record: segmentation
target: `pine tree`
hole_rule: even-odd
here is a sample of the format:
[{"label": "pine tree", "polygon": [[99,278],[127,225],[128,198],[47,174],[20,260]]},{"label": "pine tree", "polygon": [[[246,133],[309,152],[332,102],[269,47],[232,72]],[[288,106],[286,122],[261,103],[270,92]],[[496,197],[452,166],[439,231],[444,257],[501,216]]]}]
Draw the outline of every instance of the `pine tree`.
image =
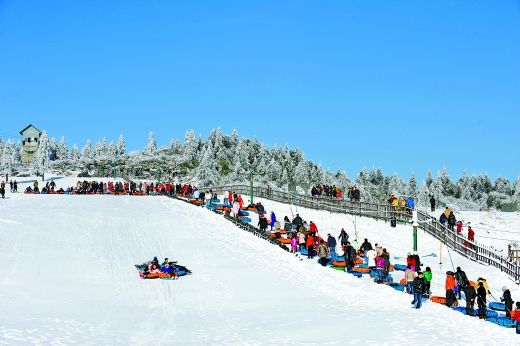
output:
[{"label": "pine tree", "polygon": [[495,182],[494,190],[499,193],[509,196],[513,195],[512,194],[512,190],[510,181],[507,178],[503,177],[497,177],[497,178]]},{"label": "pine tree", "polygon": [[37,151],[36,150],[35,165],[37,170],[40,174],[44,174],[47,170],[49,165],[50,157],[50,152],[49,139],[46,131],[43,131],[39,139],[39,143]]},{"label": "pine tree", "polygon": [[417,184],[415,176],[415,173],[412,173],[409,180],[408,185],[408,193],[412,198],[416,199],[417,195]]},{"label": "pine tree", "polygon": [[518,201],[520,201],[520,176],[518,176],[515,181],[514,186],[514,195],[513,193],[514,198]]},{"label": "pine tree", "polygon": [[400,177],[395,173],[390,177],[387,193],[387,195],[388,195],[392,194],[396,196],[401,195],[404,193],[404,183]]},{"label": "pine tree", "polygon": [[474,199],[474,195],[475,191],[471,183],[471,179],[468,176],[466,171],[464,171],[463,175],[460,177],[457,183],[458,188],[460,192],[460,198],[467,201],[473,201]]},{"label": "pine tree", "polygon": [[429,190],[430,188],[434,181],[433,182],[433,178],[431,170],[429,170],[427,174],[427,176],[425,180],[425,181],[426,186]]},{"label": "pine tree", "polygon": [[115,154],[118,156],[122,156],[125,155],[126,151],[125,140],[123,134],[120,134]]},{"label": "pine tree", "polygon": [[215,161],[214,156],[213,148],[210,142],[209,142],[199,165],[196,170],[196,179],[204,186],[211,186],[215,184],[219,181],[219,175],[217,169],[217,165]]},{"label": "pine tree", "polygon": [[77,145],[75,144],[74,144],[71,149],[70,154],[70,159],[74,162],[78,162],[80,158],[79,150]]},{"label": "pine tree", "polygon": [[57,152],[58,146],[54,137],[53,137],[49,139],[49,158],[51,161],[55,161],[57,158]]},{"label": "pine tree", "polygon": [[90,139],[87,139],[87,141],[82,151],[82,158],[86,159],[90,159],[94,158],[94,151]]},{"label": "pine tree", "polygon": [[183,162],[187,163],[189,165],[193,165],[194,161],[195,163],[197,159],[197,145],[195,137],[195,134],[193,130],[190,130],[186,132],[184,141],[183,150]]},{"label": "pine tree", "polygon": [[66,160],[68,157],[68,150],[66,145],[65,142],[64,136],[62,136],[60,142],[60,143],[57,149],[57,158],[60,160]]},{"label": "pine tree", "polygon": [[149,134],[149,138],[148,143],[145,149],[145,153],[148,154],[152,154],[157,150],[157,146],[154,138],[154,134],[153,131],[150,131]]},{"label": "pine tree", "polygon": [[447,169],[443,167],[439,172],[437,177],[435,181],[435,183],[438,188],[440,193],[445,196],[453,196],[454,192],[453,184],[452,183],[448,174]]}]

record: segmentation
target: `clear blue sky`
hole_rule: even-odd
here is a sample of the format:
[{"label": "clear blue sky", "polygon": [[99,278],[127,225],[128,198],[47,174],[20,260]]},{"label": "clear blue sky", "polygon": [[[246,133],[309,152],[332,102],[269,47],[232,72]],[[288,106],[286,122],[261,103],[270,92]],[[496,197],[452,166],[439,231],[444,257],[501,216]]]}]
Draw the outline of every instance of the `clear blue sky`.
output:
[{"label": "clear blue sky", "polygon": [[454,179],[464,171],[514,177],[520,175],[520,1],[514,1],[239,1],[0,1],[0,137],[18,137],[18,131],[30,122],[59,139],[63,134],[69,147],[76,142],[81,148],[88,137],[95,141],[104,137],[115,140],[123,132],[129,150],[145,147],[149,130],[154,130],[159,145],[167,145],[172,137],[182,140],[186,130],[191,128],[205,136],[216,126],[227,132],[236,127],[243,136],[258,138],[261,142],[301,148],[307,157],[331,169],[342,168],[353,178],[362,167],[380,167],[387,175],[396,172],[406,179],[413,170],[422,179],[429,168],[435,173],[444,165]]}]

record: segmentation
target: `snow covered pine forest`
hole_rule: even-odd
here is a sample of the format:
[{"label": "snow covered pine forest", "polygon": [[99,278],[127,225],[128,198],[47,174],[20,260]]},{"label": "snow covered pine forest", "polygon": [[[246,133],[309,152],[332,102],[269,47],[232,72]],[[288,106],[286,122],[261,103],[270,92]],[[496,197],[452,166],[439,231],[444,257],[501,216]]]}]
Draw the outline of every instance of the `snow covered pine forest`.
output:
[{"label": "snow covered pine forest", "polygon": [[59,141],[42,132],[36,159],[31,165],[24,165],[21,161],[21,143],[10,138],[5,142],[0,139],[0,173],[21,176],[29,176],[39,172],[52,171],[58,174],[70,175],[97,175],[101,172],[108,176],[116,174],[136,178],[156,179],[160,177],[164,180],[176,178],[180,181],[193,183],[204,186],[247,182],[250,175],[254,174],[255,183],[265,185],[284,190],[295,190],[309,194],[311,186],[318,184],[335,185],[345,190],[355,184],[361,191],[362,200],[372,202],[383,202],[389,194],[411,196],[415,197],[420,206],[427,206],[430,195],[434,195],[440,204],[448,204],[464,210],[505,209],[515,209],[520,199],[520,176],[513,182],[504,177],[498,177],[493,183],[487,174],[469,174],[465,172],[457,181],[452,181],[446,169],[441,167],[435,178],[430,170],[424,182],[418,183],[413,173],[407,182],[396,174],[386,176],[377,168],[363,169],[352,179],[343,171],[332,172],[308,160],[299,149],[292,149],[287,146],[271,148],[255,139],[241,138],[235,129],[230,135],[223,134],[220,129],[214,129],[205,141],[202,136],[196,137],[193,130],[187,131],[183,142],[173,138],[168,146],[158,147],[151,131],[146,146],[142,151],[127,152],[123,135],[115,143],[104,138],[94,145],[89,139],[81,149],[74,143],[69,149],[63,136]]}]

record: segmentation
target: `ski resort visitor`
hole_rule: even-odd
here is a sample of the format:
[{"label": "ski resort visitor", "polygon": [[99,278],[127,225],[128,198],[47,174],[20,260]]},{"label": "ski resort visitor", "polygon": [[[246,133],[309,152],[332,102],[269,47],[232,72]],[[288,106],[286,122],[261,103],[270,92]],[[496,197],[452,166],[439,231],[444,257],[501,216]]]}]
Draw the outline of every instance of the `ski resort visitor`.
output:
[{"label": "ski resort visitor", "polygon": [[484,281],[476,281],[478,282],[477,293],[477,302],[479,313],[479,318],[481,319],[485,319],[486,317],[487,296],[488,292],[484,285]]},{"label": "ski resort visitor", "polygon": [[322,266],[326,266],[329,260],[327,258],[329,254],[328,248],[323,239],[320,239],[320,243],[318,247],[318,252],[319,262]]},{"label": "ski resort visitor", "polygon": [[461,300],[461,292],[466,285],[470,283],[465,272],[460,269],[462,268],[458,267],[457,268],[455,274],[455,279],[458,287],[457,292],[457,299]]},{"label": "ski resort visitor", "polygon": [[309,234],[306,239],[305,244],[307,248],[308,254],[308,259],[312,259],[314,258],[314,254],[315,238],[312,234]]},{"label": "ski resort visitor", "polygon": [[360,251],[364,254],[368,254],[366,253],[370,250],[372,250],[372,246],[370,242],[369,242],[367,238],[365,238],[363,243],[361,244],[360,249]]},{"label": "ski resort visitor", "polygon": [[336,247],[337,243],[335,238],[329,233],[328,234],[327,239],[328,249],[329,247],[329,252],[331,259],[333,259],[337,256],[336,253]]},{"label": "ski resort visitor", "polygon": [[504,303],[506,311],[506,317],[511,317],[511,313],[513,306],[513,302],[510,291],[506,286],[503,286],[502,288],[503,294],[500,300]]},{"label": "ski resort visitor", "polygon": [[342,228],[338,237],[338,241],[339,240],[342,247],[343,248],[347,245],[349,237],[349,236],[343,228]]},{"label": "ski resort visitor", "polygon": [[431,211],[434,212],[435,210],[436,201],[433,195],[431,195],[430,197],[430,201],[429,199],[430,203]]},{"label": "ski resort visitor", "polygon": [[[466,314],[469,316],[474,316],[474,307],[475,301],[477,294],[475,289],[468,281],[463,287],[462,289],[464,292],[466,303]],[[459,285],[459,291],[461,290]]]},{"label": "ski resort visitor", "polygon": [[457,298],[456,300],[455,291],[456,281],[453,272],[447,270],[446,275],[445,287],[446,293],[446,305],[449,307],[456,306]]},{"label": "ski resort visitor", "polygon": [[275,223],[277,222],[276,216],[274,212],[275,211],[271,211],[270,218],[270,222],[269,224],[271,228],[271,232],[274,227],[275,227]]},{"label": "ski resort visitor", "polygon": [[355,260],[357,256],[357,252],[351,244],[351,243],[347,241],[345,248],[344,254],[346,265],[346,269],[347,271],[352,269],[353,268],[355,264]]},{"label": "ski resort visitor", "polygon": [[415,278],[415,270],[411,264],[408,264],[405,271],[404,276],[404,277],[406,281],[406,289],[407,293],[412,294],[413,292],[413,282]]},{"label": "ski resort visitor", "polygon": [[431,295],[431,283],[433,275],[430,267],[426,267],[424,272],[423,273],[424,280],[425,286],[425,293],[429,295]]},{"label": "ski resort visitor", "polygon": [[424,281],[423,274],[422,272],[419,272],[415,278],[414,278],[412,283],[413,295],[413,300],[410,304],[414,305],[415,309],[420,309],[422,302],[423,295],[425,292],[425,285]]}]

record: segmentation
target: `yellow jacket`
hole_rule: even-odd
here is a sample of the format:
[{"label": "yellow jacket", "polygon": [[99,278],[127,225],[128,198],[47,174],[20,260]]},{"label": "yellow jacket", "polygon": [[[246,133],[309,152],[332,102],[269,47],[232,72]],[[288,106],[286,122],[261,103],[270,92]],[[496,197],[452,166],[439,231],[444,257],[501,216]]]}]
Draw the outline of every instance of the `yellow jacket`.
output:
[{"label": "yellow jacket", "polygon": [[480,282],[482,282],[483,286],[486,290],[487,293],[490,294],[490,289],[488,284],[486,280],[484,279],[480,280],[477,280],[477,287]]}]

